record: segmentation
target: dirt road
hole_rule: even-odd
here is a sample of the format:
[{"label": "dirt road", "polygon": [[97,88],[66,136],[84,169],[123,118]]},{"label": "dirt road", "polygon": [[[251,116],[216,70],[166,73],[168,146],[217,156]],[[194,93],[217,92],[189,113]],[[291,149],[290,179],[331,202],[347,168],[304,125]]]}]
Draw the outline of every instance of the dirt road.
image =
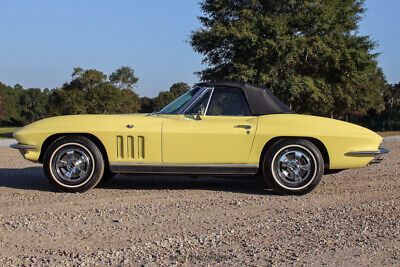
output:
[{"label": "dirt road", "polygon": [[323,177],[323,181],[316,190],[306,196],[282,196],[274,195],[264,188],[263,183],[255,180],[233,179],[154,177],[135,177],[119,176],[105,184],[84,194],[55,193],[42,174],[41,166],[23,160],[17,151],[0,146],[0,265],[9,264],[121,264],[126,265],[155,264],[248,265],[283,264],[393,264],[400,265],[400,139],[390,138],[383,143],[391,152],[382,163]]}]

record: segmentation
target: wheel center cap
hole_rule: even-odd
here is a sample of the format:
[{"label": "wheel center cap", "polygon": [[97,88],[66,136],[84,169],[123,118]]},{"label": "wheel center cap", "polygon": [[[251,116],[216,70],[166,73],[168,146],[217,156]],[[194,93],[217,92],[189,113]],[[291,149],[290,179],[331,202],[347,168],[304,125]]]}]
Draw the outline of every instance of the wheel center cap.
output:
[{"label": "wheel center cap", "polygon": [[70,162],[67,167],[68,171],[73,171],[73,170],[76,166],[75,167],[75,163],[71,162]]}]

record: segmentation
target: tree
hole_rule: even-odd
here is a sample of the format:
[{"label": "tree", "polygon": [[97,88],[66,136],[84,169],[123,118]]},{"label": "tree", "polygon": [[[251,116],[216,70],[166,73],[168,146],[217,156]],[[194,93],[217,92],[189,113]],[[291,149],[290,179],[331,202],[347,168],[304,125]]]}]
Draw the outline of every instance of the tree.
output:
[{"label": "tree", "polygon": [[138,79],[134,74],[134,70],[131,68],[127,66],[123,66],[118,69],[109,76],[109,80],[120,88],[123,89],[131,89],[131,91],[136,84],[137,84],[138,80]]},{"label": "tree", "polygon": [[119,96],[118,98],[120,99],[118,108],[116,109],[116,113],[123,114],[133,113],[137,113],[140,112],[141,108],[141,104],[139,96],[136,93],[129,89],[123,89],[119,91]]},{"label": "tree", "polygon": [[140,113],[151,113],[155,111],[154,100],[155,99],[147,97],[143,97],[140,99],[141,105]]},{"label": "tree", "polygon": [[0,95],[0,119],[3,118],[4,113],[3,108],[3,98],[1,92]]},{"label": "tree", "polygon": [[134,78],[126,79],[129,73],[133,74],[133,70],[128,67],[122,67],[111,74],[108,80],[107,75],[100,71],[93,69],[89,69],[85,70],[81,68],[75,68],[72,75],[72,80],[64,84],[61,88],[53,90],[49,98],[52,115],[83,114],[103,114],[126,113],[137,113],[140,109],[140,100],[136,93],[132,90]]},{"label": "tree", "polygon": [[20,119],[22,126],[44,118],[48,117],[48,101],[50,93],[48,89],[43,90],[36,88],[31,88],[22,91],[19,97],[18,104],[21,110],[20,113]]},{"label": "tree", "polygon": [[398,110],[400,107],[400,81],[398,84],[394,84],[390,85],[387,86],[385,91],[384,92],[384,96],[386,104],[387,103],[388,108],[392,114],[394,110],[397,107]]},{"label": "tree", "polygon": [[190,42],[194,50],[206,56],[203,61],[209,66],[198,74],[202,80],[236,80],[252,82],[267,87],[281,99],[297,111],[322,115],[342,116],[352,110],[364,111],[382,105],[380,93],[386,81],[381,70],[377,67],[376,56],[371,51],[377,46],[369,37],[357,35],[358,24],[364,11],[364,0],[315,0],[303,1],[291,0],[287,1],[275,0],[203,0],[200,5],[204,13],[199,19],[204,27],[191,33]]},{"label": "tree", "polygon": [[153,101],[154,107],[154,111],[159,111],[171,102],[190,89],[190,87],[188,84],[180,82],[181,83],[175,83],[171,86],[169,91],[161,91],[158,95]]},{"label": "tree", "polygon": [[179,83],[175,83],[171,86],[169,91],[174,94],[174,95],[178,97],[191,89],[191,88],[187,83],[181,82],[177,82]]},{"label": "tree", "polygon": [[172,93],[168,91],[160,91],[158,95],[154,100],[154,109],[155,111],[159,111],[171,102],[176,99],[176,96]]},{"label": "tree", "polygon": [[1,125],[21,125],[20,116],[21,110],[21,106],[17,104],[19,100],[19,96],[23,91],[22,87],[18,84],[13,87],[0,83],[0,94],[2,95],[3,99],[2,110],[3,108],[3,116],[0,121]]}]

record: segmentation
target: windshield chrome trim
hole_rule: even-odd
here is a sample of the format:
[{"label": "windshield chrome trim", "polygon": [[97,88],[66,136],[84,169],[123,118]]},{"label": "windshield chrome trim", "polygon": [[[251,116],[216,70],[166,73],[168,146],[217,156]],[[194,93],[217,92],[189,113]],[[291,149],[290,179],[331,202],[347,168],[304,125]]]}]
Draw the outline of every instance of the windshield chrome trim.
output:
[{"label": "windshield chrome trim", "polygon": [[[173,113],[161,113],[161,112],[165,107],[159,111],[148,114],[148,116],[157,115],[176,115],[181,114],[181,110],[185,107],[191,102],[194,97],[197,97],[198,94],[202,92],[203,88],[203,87],[196,86],[194,87],[188,91],[186,93],[191,91],[197,88],[199,88],[199,90],[184,104],[178,110]],[[183,95],[183,94],[177,98],[172,101],[165,106],[167,106],[169,105]]]},{"label": "windshield chrome trim", "polygon": [[214,88],[210,89],[212,90],[209,98],[207,104],[204,114],[205,117],[207,114],[211,99],[213,95],[213,93],[215,89]]},{"label": "windshield chrome trim", "polygon": [[[199,96],[200,95],[201,95],[205,88],[203,87],[199,87],[199,90],[194,94],[190,100],[186,103],[175,113],[174,112],[175,116],[177,114],[183,114],[183,111],[186,110],[187,107],[191,105],[192,102],[196,100]],[[192,88],[194,89],[197,87]]]},{"label": "windshield chrome trim", "polygon": [[[187,106],[183,108],[182,109],[178,114],[186,114],[186,111],[190,109],[196,102],[197,104],[197,100],[203,96],[208,90],[212,90],[215,88],[211,87],[202,87],[200,90],[199,94],[196,96],[190,101],[189,101]],[[210,96],[211,98],[211,95]]]}]

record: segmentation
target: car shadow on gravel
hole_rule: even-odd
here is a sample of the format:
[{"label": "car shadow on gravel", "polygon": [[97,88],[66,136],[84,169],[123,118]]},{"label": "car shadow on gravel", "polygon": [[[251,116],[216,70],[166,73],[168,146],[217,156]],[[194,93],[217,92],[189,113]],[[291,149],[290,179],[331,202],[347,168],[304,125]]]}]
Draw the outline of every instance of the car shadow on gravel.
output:
[{"label": "car shadow on gravel", "polygon": [[54,192],[54,188],[50,185],[44,175],[41,167],[30,167],[26,168],[21,168],[17,169],[9,168],[0,168],[0,187],[4,187],[18,189],[22,189],[43,191],[47,191]]},{"label": "car shadow on gravel", "polygon": [[193,178],[185,176],[152,176],[148,175],[144,176],[134,176],[118,175],[111,180],[100,183],[97,188],[110,189],[117,189],[124,190],[128,189],[147,190],[198,190],[221,191],[249,194],[265,195],[266,194],[274,194],[272,190],[268,189],[263,181],[255,178],[239,178],[205,177]]},{"label": "car shadow on gravel", "polygon": [[[131,189],[135,190],[200,190],[221,191],[250,194],[273,194],[273,192],[266,187],[264,181],[251,178],[222,178],[206,177],[192,178],[185,176],[136,176],[118,175],[108,181],[102,182],[96,187],[102,189],[127,190]],[[36,190],[41,191],[58,192],[48,182],[44,175],[41,167],[29,167],[27,168],[14,169],[12,168],[0,168],[0,187],[4,187],[16,189]]]}]

